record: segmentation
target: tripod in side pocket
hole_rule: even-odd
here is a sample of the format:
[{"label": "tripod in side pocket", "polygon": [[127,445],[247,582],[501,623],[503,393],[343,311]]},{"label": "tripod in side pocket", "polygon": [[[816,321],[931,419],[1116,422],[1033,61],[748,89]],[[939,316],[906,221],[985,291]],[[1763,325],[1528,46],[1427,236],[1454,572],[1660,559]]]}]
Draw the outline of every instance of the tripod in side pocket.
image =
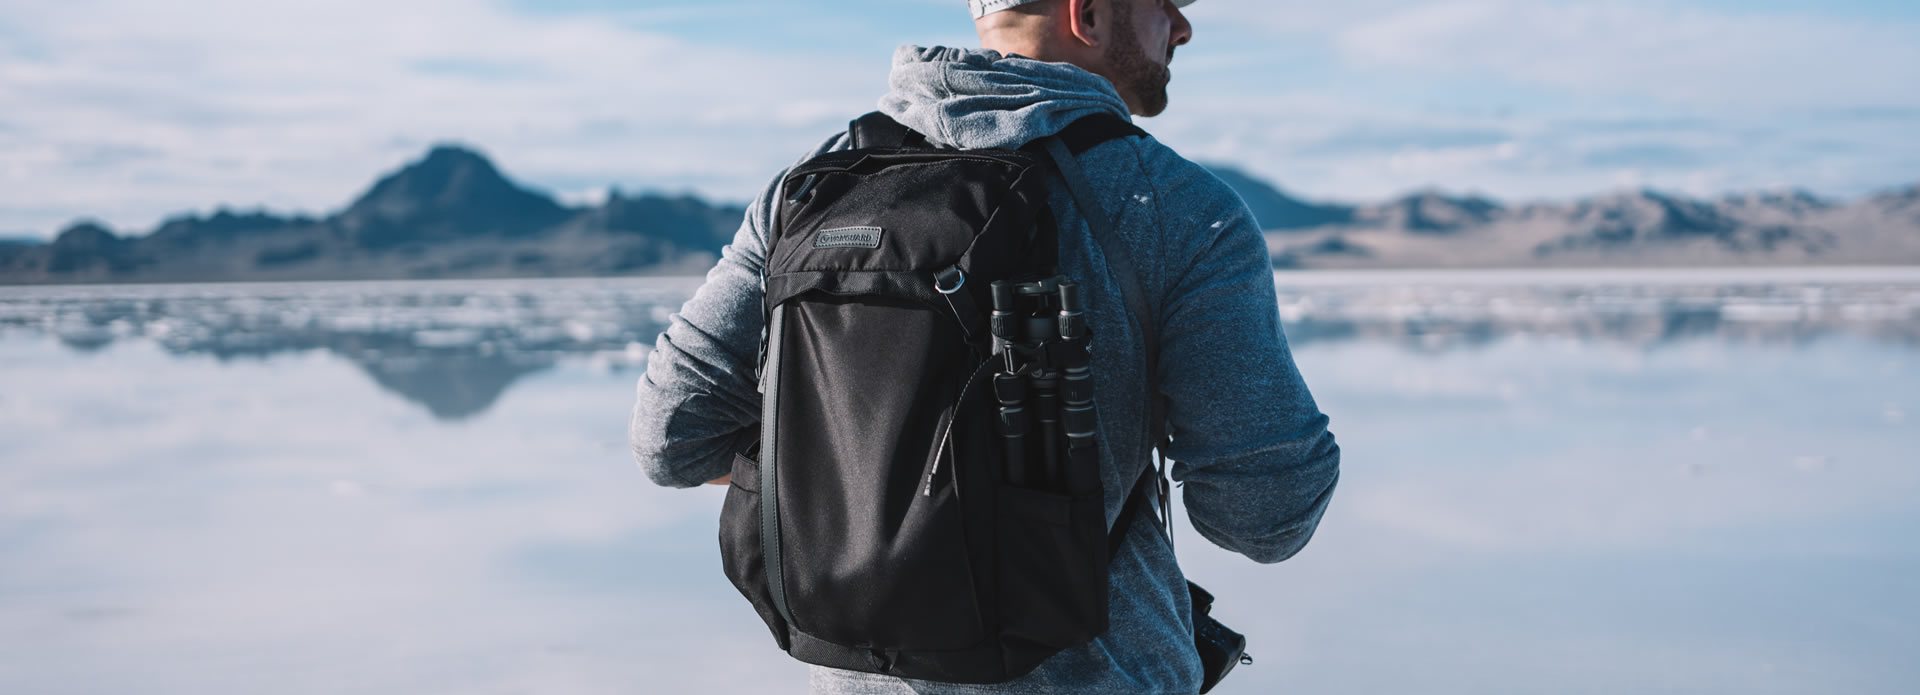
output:
[{"label": "tripod in side pocket", "polygon": [[1001,281],[991,284],[993,307],[990,322],[995,352],[1002,361],[993,383],[999,407],[996,425],[1005,449],[1003,477],[1010,485],[1066,493],[1071,484],[1067,466],[1089,471],[1098,464],[1090,369],[1089,334],[1084,317],[1080,287],[1061,276],[1029,281]]}]

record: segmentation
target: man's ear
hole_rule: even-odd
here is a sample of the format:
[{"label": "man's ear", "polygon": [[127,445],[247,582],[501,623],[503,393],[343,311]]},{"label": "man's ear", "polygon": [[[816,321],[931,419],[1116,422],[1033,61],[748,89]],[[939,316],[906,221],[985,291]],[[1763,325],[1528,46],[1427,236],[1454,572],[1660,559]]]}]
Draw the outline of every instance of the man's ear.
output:
[{"label": "man's ear", "polygon": [[1069,31],[1076,40],[1089,47],[1096,48],[1103,47],[1108,33],[1107,28],[1110,24],[1105,14],[1115,11],[1109,0],[1065,0],[1067,7]]}]

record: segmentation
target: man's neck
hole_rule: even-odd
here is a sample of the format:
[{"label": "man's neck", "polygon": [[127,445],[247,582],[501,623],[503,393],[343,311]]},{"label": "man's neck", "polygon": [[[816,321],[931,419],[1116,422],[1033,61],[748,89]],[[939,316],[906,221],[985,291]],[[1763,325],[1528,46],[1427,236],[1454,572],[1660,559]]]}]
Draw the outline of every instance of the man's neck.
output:
[{"label": "man's neck", "polygon": [[1003,55],[1017,55],[1028,58],[1049,62],[1069,62],[1050,52],[1041,41],[1033,40],[1029,37],[1008,37],[1004,40],[982,40],[982,48],[998,52]]},{"label": "man's neck", "polygon": [[1053,14],[1030,14],[1008,12],[992,15],[976,24],[983,48],[1006,55],[1015,54],[1025,57],[1048,62],[1078,62],[1059,48],[1061,35],[1068,33],[1064,18]]}]

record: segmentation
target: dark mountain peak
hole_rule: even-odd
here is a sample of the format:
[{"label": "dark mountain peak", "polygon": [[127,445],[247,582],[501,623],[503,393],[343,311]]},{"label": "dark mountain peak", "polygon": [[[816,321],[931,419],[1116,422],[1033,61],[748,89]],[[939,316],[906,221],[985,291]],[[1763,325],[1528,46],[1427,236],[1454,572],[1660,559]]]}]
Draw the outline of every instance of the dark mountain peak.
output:
[{"label": "dark mountain peak", "polygon": [[1353,208],[1341,205],[1310,203],[1291,196],[1269,183],[1231,166],[1219,164],[1210,164],[1205,167],[1236,192],[1247,204],[1263,230],[1299,229],[1351,222],[1353,218]]},{"label": "dark mountain peak", "polygon": [[492,164],[482,152],[475,148],[458,143],[439,143],[431,146],[421,163],[423,165],[430,165],[435,163],[477,165],[492,168]]},{"label": "dark mountain peak", "polygon": [[1592,229],[1596,237],[1610,241],[1622,241],[1635,238],[1722,236],[1735,232],[1741,227],[1740,223],[1711,204],[1681,197],[1652,189],[1641,189],[1612,194],[1580,202],[1574,208],[1572,218],[1582,226]]},{"label": "dark mountain peak", "polygon": [[526,193],[509,181],[484,155],[472,149],[457,145],[443,144],[434,146],[425,156],[382,178],[351,207],[358,208],[394,207],[415,208],[425,205],[449,205],[506,194]]},{"label": "dark mountain peak", "polygon": [[413,241],[491,234],[522,236],[536,233],[564,221],[572,212],[544,194],[523,188],[506,178],[484,155],[465,146],[446,144],[435,146],[422,158],[379,180],[334,221],[365,247],[382,247]]},{"label": "dark mountain peak", "polygon": [[494,164],[488,157],[478,150],[457,144],[441,144],[433,147],[419,160],[406,166],[392,178],[395,183],[410,188],[413,193],[464,195],[486,194],[518,189]]},{"label": "dark mountain peak", "polygon": [[127,240],[116,235],[103,224],[92,220],[82,220],[71,225],[59,234],[47,250],[45,270],[56,273],[101,272],[113,273],[128,270],[131,266],[128,260],[129,245]]},{"label": "dark mountain peak", "polygon": [[1478,195],[1455,196],[1436,189],[1428,189],[1407,195],[1369,211],[1368,215],[1377,223],[1420,233],[1439,233],[1456,231],[1489,223],[1504,210],[1502,204]]},{"label": "dark mountain peak", "polygon": [[76,250],[95,249],[116,244],[122,240],[103,224],[95,220],[88,219],[75,222],[58,234],[53,243],[56,248]]}]

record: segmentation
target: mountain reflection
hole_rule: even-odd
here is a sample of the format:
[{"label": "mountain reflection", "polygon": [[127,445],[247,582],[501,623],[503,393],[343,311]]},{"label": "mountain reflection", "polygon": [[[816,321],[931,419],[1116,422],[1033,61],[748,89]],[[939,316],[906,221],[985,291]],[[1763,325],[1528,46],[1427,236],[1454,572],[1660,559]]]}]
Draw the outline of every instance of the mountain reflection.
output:
[{"label": "mountain reflection", "polygon": [[380,387],[426,408],[438,420],[459,420],[485,412],[518,380],[568,360],[586,360],[614,371],[637,367],[670,315],[690,295],[696,280],[674,278],[641,280],[425,282],[112,286],[17,289],[0,294],[0,328],[50,334],[75,351],[97,351],[120,340],[149,340],[175,355],[207,355],[219,360],[268,359],[281,354],[322,350],[356,363]]},{"label": "mountain reflection", "polygon": [[[698,284],[699,278],[654,279],[116,286],[16,288],[0,293],[0,329],[51,335],[76,352],[98,351],[120,340],[150,340],[176,355],[209,355],[219,360],[264,359],[290,352],[325,350],[359,365],[379,386],[427,409],[436,419],[457,420],[483,413],[518,380],[566,361],[581,360],[615,371],[640,367],[660,330]],[[1694,279],[1675,273],[1649,276],[1561,273],[1542,281],[1487,281],[1473,274],[1282,274],[1279,291],[1280,312],[1294,346],[1359,341],[1391,343],[1419,353],[1473,349],[1522,335],[1650,347],[1697,339],[1793,345],[1840,334],[1920,349],[1920,273],[1895,272],[1888,277],[1756,280]]]},{"label": "mountain reflection", "polygon": [[514,359],[501,355],[471,355],[454,353],[359,362],[360,366],[383,388],[426,407],[433,416],[442,420],[459,420],[484,412],[520,377],[549,368],[553,364]]},{"label": "mountain reflection", "polygon": [[1892,278],[1862,282],[1816,281],[1673,281],[1675,277],[1633,272],[1610,278],[1602,272],[1584,276],[1576,270],[1540,283],[1474,282],[1460,278],[1395,281],[1388,275],[1377,274],[1338,283],[1282,284],[1279,290],[1280,309],[1288,338],[1294,345],[1359,340],[1390,343],[1414,350],[1437,351],[1479,347],[1517,336],[1567,339],[1653,348],[1692,339],[1794,345],[1838,334],[1920,348],[1920,273],[1895,271]]}]

